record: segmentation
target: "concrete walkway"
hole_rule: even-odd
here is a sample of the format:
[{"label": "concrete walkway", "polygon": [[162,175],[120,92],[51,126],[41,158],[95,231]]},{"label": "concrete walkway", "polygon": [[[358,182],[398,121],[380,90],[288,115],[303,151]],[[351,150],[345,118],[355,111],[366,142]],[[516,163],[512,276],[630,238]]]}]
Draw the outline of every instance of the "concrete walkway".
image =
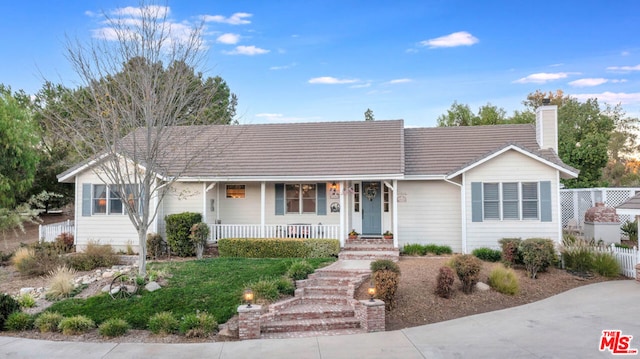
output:
[{"label": "concrete walkway", "polygon": [[632,335],[631,348],[640,349],[640,316],[637,311],[640,304],[640,284],[630,280],[594,284],[577,288],[542,301],[518,307],[398,331],[342,336],[302,338],[298,339],[271,339],[203,344],[178,344],[82,343],[42,341],[0,336],[0,358],[243,358],[345,358],[349,359],[362,358],[540,358],[613,358],[611,351],[599,352],[599,347],[602,330],[621,330],[623,335]]}]

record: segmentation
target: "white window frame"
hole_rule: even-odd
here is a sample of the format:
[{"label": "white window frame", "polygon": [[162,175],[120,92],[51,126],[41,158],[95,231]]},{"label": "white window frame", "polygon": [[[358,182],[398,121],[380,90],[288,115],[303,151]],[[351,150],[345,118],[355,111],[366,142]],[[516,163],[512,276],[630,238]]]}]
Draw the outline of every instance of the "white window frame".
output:
[{"label": "white window frame", "polygon": [[[541,209],[540,190],[540,181],[510,181],[508,182],[482,182],[482,197],[483,221],[493,221],[497,220],[502,221],[540,220]],[[505,218],[505,208],[504,187],[505,184],[513,184],[517,183],[517,209],[518,213],[517,218]],[[498,218],[488,218],[486,208],[487,203],[495,203],[496,199],[487,200],[485,197],[485,185],[489,185],[498,185],[498,197],[497,201],[498,207]],[[525,185],[535,184],[536,194],[535,199],[525,199],[523,195],[524,191],[523,189]],[[536,202],[536,217],[529,216],[525,216],[524,205],[525,202]]]},{"label": "white window frame", "polygon": [[[318,185],[315,183],[284,183],[284,200],[285,206],[284,210],[285,214],[295,215],[296,214],[317,214],[318,210]],[[314,212],[304,212],[304,200],[307,199],[308,200],[312,198],[308,197],[304,197],[302,187],[306,185],[309,185],[314,187],[315,196],[313,197],[314,203]],[[288,195],[288,186],[295,186],[299,186],[298,198],[294,199],[298,201],[298,212],[289,211],[288,201],[291,199]]]},{"label": "white window frame", "polygon": [[[225,198],[230,199],[245,199],[246,197],[246,185],[244,184],[227,184],[225,187]],[[231,186],[241,186],[243,191],[242,195],[241,197],[237,197],[229,196],[229,187]],[[236,189],[237,190],[241,188]]]},{"label": "white window frame", "polygon": [[[100,183],[96,184],[92,184],[91,189],[91,214],[100,216],[101,215],[126,215],[126,206],[122,203],[122,199],[116,196],[112,196],[112,187],[117,186],[113,184],[105,184]],[[102,198],[95,197],[96,191],[97,186],[105,186],[105,199],[106,203],[105,208],[105,212],[96,212],[96,201],[102,199]],[[117,201],[115,200],[119,201],[122,209],[121,212],[112,212],[112,201]],[[140,200],[138,197],[137,201],[139,206]],[[124,185],[127,186],[136,186],[134,185]]]}]

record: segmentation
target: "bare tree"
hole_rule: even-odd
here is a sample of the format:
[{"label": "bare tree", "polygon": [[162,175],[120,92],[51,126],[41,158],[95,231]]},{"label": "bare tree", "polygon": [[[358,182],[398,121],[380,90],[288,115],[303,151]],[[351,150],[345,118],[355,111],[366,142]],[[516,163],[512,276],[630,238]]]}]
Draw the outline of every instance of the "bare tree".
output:
[{"label": "bare tree", "polygon": [[69,40],[66,47],[67,57],[82,83],[83,92],[74,97],[73,109],[75,116],[60,116],[58,112],[44,114],[51,116],[64,135],[76,148],[104,184],[108,185],[111,193],[119,198],[138,235],[139,253],[139,275],[146,275],[146,235],[158,212],[158,208],[166,192],[163,188],[168,187],[200,162],[205,149],[216,152],[209,146],[215,139],[202,140],[202,127],[194,125],[208,107],[210,97],[200,92],[190,90],[192,73],[190,68],[196,68],[203,61],[202,24],[184,31],[184,26],[177,28],[167,19],[168,8],[142,2],[133,15],[130,7],[125,15],[111,15],[104,13],[107,26],[101,30],[105,36],[86,43]]}]

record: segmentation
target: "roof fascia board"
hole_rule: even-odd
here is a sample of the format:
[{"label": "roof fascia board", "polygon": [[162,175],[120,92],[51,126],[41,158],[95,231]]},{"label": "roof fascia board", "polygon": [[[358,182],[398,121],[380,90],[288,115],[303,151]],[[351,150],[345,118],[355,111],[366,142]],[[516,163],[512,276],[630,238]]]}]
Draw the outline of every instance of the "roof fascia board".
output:
[{"label": "roof fascia board", "polygon": [[206,181],[227,182],[234,181],[257,182],[272,182],[279,181],[283,182],[290,181],[338,181],[353,180],[355,181],[362,180],[366,181],[371,180],[379,180],[383,179],[390,180],[396,179],[401,180],[405,177],[401,174],[377,174],[375,175],[368,175],[348,176],[340,175],[332,176],[328,175],[320,176],[267,176],[263,177],[249,176],[210,177],[198,177],[186,176],[176,179],[176,182],[201,182]]}]

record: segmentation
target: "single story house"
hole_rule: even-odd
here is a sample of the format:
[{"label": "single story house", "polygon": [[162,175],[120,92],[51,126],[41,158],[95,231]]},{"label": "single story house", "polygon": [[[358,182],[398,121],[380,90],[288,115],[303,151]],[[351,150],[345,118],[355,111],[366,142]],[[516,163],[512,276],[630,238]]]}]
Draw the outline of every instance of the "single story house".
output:
[{"label": "single story house", "polygon": [[[151,228],[164,236],[164,216],[184,211],[199,212],[212,229],[211,240],[227,237],[303,237],[338,238],[342,244],[352,229],[365,236],[379,236],[387,230],[393,233],[396,248],[411,243],[433,243],[450,246],[455,252],[467,253],[478,247],[497,247],[499,239],[505,237],[542,237],[560,241],[562,236],[559,194],[560,178],[577,178],[578,171],[562,162],[557,153],[557,106],[542,106],[536,110],[536,124],[463,127],[405,128],[403,120],[240,125],[232,126],[201,126],[197,132],[212,140],[193,144],[178,131],[172,140],[203,152],[203,159],[180,175],[172,185],[162,188],[165,193]],[[119,201],[109,194],[109,185],[99,179],[91,162],[84,162],[59,175],[59,182],[75,183],[75,203],[76,243],[81,246],[92,240],[118,247],[137,244],[137,236]],[[158,174],[158,185],[162,186],[163,177]]]}]

